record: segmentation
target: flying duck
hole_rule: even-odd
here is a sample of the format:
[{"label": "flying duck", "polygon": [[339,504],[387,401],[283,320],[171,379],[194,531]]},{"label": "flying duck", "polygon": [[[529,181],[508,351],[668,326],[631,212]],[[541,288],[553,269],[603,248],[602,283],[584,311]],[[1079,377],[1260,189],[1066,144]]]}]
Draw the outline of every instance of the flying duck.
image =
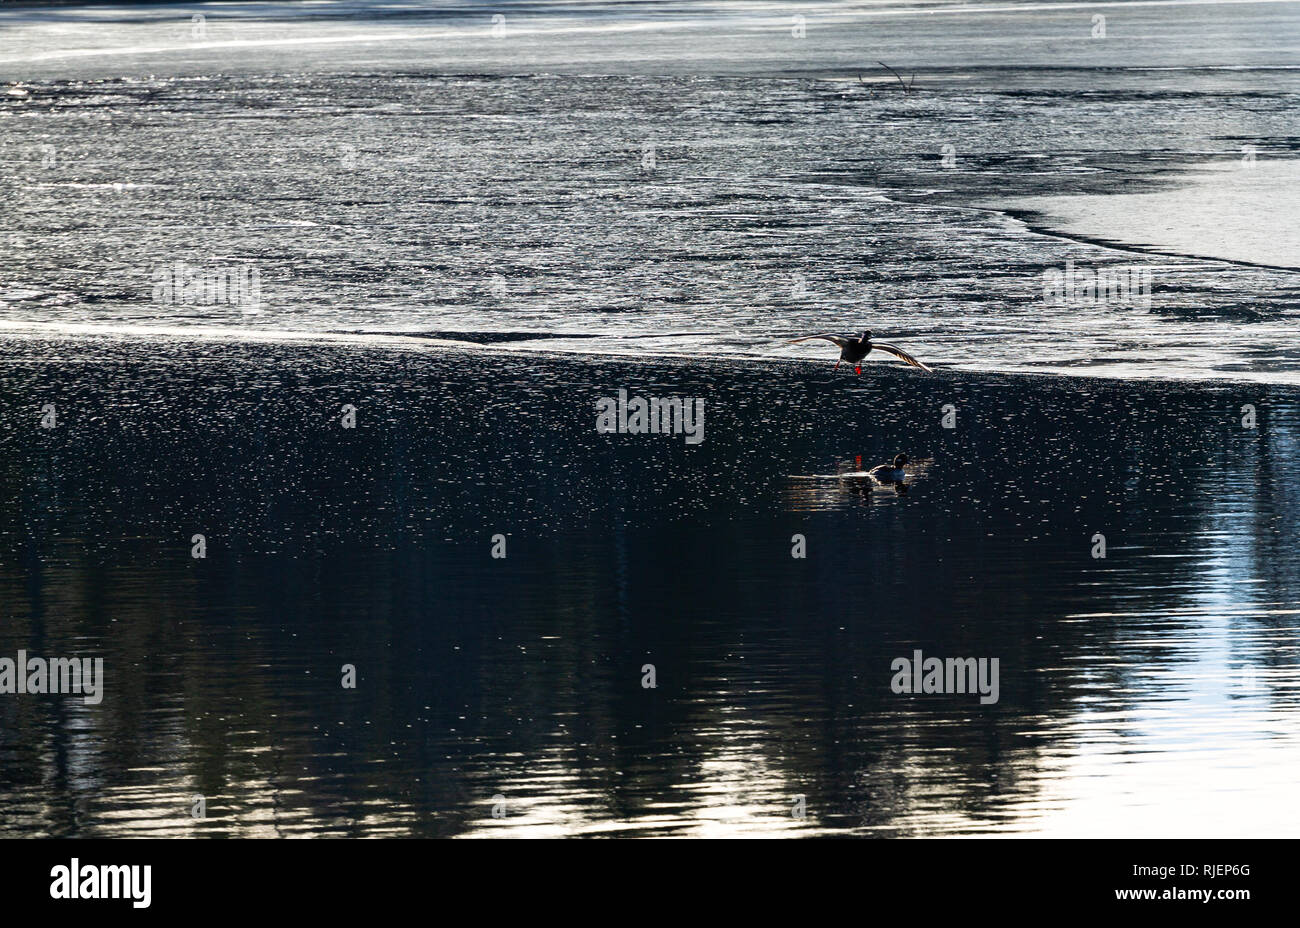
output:
[{"label": "flying duck", "polygon": [[927,372],[931,369],[901,349],[884,343],[871,342],[871,331],[864,331],[859,338],[847,337],[826,334],[812,335],[794,339],[787,343],[792,344],[814,339],[822,339],[835,343],[842,351],[834,369],[838,369],[840,363],[847,361],[854,364],[856,373],[861,376],[861,362],[874,348],[894,355],[908,364]]}]

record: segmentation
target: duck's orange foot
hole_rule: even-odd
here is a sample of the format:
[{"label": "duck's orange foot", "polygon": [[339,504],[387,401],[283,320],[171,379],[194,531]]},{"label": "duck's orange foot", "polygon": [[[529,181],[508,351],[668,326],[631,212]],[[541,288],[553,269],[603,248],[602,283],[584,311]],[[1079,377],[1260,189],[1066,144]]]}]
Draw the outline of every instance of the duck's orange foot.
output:
[{"label": "duck's orange foot", "polygon": [[858,366],[855,366],[855,371],[857,375],[861,376],[862,371],[860,365],[856,365]]}]

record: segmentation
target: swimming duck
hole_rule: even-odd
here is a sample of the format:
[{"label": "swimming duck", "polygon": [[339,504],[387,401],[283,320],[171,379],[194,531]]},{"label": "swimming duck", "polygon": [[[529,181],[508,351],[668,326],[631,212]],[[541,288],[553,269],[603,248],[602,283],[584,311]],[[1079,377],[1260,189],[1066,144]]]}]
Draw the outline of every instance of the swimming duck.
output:
[{"label": "swimming duck", "polygon": [[879,482],[901,484],[906,475],[904,469],[909,460],[906,454],[899,453],[893,460],[892,464],[882,464],[868,471],[868,475]]},{"label": "swimming duck", "polygon": [[891,345],[871,341],[871,331],[863,331],[860,337],[856,338],[825,334],[805,336],[787,342],[792,344],[814,339],[823,339],[834,343],[841,348],[840,358],[833,369],[838,370],[840,363],[847,361],[854,364],[856,374],[861,375],[861,361],[874,349],[892,354],[909,364],[927,372],[932,370],[903,350]]}]

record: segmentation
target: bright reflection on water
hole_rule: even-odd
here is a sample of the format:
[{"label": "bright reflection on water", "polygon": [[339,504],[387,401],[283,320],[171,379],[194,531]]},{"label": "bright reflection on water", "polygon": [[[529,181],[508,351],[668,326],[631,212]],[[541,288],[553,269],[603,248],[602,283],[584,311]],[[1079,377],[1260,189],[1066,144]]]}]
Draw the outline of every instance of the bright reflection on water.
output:
[{"label": "bright reflection on water", "polygon": [[[507,38],[494,39],[482,4],[221,4],[210,7],[202,41],[192,38],[188,8],[114,10],[0,11],[0,102],[1,197],[13,217],[1,225],[0,332],[11,326],[245,326],[273,331],[399,333],[520,341],[541,336],[574,352],[807,360],[825,348],[784,344],[793,335],[869,327],[930,363],[967,370],[1300,383],[1295,276],[1297,191],[1295,114],[1300,96],[1300,5],[1289,3],[1126,5],[1120,35],[1094,42],[1078,6],[1010,3],[934,4],[784,4],[604,3],[511,5]],[[154,298],[154,274],[181,261],[195,268],[256,267],[266,308],[246,317],[228,305],[164,304]],[[1043,278],[1071,263],[1092,272],[1139,266],[1152,272],[1150,302],[1044,306]],[[916,90],[905,94],[879,60],[916,74]],[[807,39],[791,37],[791,8],[808,13]]]},{"label": "bright reflection on water", "polygon": [[[816,366],[652,363],[447,351],[201,343],[11,339],[0,344],[1,380],[14,412],[0,424],[4,502],[0,510],[0,653],[104,656],[109,680],[102,705],[32,695],[0,697],[0,826],[6,834],[875,834],[1296,834],[1293,774],[1300,756],[1296,629],[1300,608],[1298,402],[1283,388],[1131,385],[1044,379],[915,374],[873,365],[861,379]],[[641,394],[705,397],[706,440],[596,434],[595,400],[622,387]],[[1000,698],[894,695],[889,663],[918,649],[931,656],[999,658]],[[915,459],[908,493],[863,487],[850,475],[905,451]],[[61,410],[56,431],[36,427],[43,402]],[[338,428],[343,403],[358,406],[358,429]],[[341,664],[359,668],[358,689],[340,688]],[[188,818],[196,794],[208,797],[208,822]],[[192,534],[207,534],[208,558],[190,558]],[[489,557],[494,533],[508,535],[508,558]],[[1260,427],[1242,429],[1239,408],[1255,404]],[[641,688],[643,664],[656,665],[658,689]],[[793,534],[807,537],[807,559],[790,557]],[[1095,532],[1107,536],[1107,558],[1090,556]],[[788,814],[797,795],[806,796],[807,822]],[[940,426],[946,403],[958,409],[956,430]],[[509,814],[491,817],[499,794]]]}]

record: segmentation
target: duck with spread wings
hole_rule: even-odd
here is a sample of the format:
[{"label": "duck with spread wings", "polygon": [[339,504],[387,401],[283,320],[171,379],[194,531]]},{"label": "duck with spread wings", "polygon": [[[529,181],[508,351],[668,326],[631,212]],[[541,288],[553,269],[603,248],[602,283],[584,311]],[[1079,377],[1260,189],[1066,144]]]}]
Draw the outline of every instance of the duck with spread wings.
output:
[{"label": "duck with spread wings", "polygon": [[791,340],[789,345],[815,339],[827,340],[839,346],[841,353],[834,369],[838,369],[840,363],[847,362],[854,364],[856,374],[861,375],[861,361],[873,350],[879,350],[893,355],[910,365],[929,372],[931,369],[905,351],[895,346],[871,340],[872,332],[864,331],[858,338],[825,334],[811,335]]}]

